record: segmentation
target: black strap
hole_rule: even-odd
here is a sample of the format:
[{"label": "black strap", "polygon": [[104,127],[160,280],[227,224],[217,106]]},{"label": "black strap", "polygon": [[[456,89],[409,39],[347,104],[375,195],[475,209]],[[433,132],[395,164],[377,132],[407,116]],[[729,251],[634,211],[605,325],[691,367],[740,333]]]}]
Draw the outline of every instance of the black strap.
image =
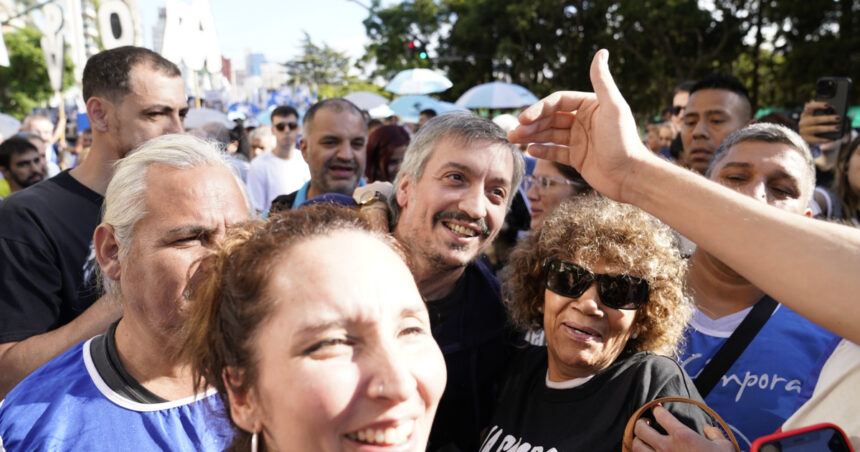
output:
[{"label": "black strap", "polygon": [[736,329],[695,379],[694,383],[703,399],[707,396],[762,328],[776,308],[778,303],[769,296],[765,296],[756,304]]}]

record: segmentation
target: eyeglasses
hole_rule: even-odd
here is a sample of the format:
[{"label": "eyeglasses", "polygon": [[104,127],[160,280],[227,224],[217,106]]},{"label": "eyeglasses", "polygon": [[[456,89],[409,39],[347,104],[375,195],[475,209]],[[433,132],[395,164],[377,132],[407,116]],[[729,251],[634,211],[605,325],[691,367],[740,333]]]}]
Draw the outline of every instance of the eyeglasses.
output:
[{"label": "eyeglasses", "polygon": [[287,126],[291,130],[296,130],[298,126],[298,122],[282,122],[275,124],[275,128],[280,132],[284,131]]},{"label": "eyeglasses", "polygon": [[649,292],[649,284],[647,280],[629,275],[616,275],[596,274],[578,265],[555,258],[551,258],[546,261],[545,268],[545,288],[563,297],[575,298],[581,297],[590,286],[596,282],[600,300],[606,306],[617,309],[630,310],[635,310],[648,300]]},{"label": "eyeglasses", "polygon": [[681,113],[685,111],[685,106],[676,106],[678,105],[671,107],[671,112],[673,116],[677,116],[681,114]]},{"label": "eyeglasses", "polygon": [[542,176],[526,175],[523,180],[525,189],[529,190],[532,186],[537,185],[538,189],[543,190],[550,188],[555,184],[564,184],[572,186],[578,191],[582,191],[588,187],[583,183],[562,178],[546,176]]}]

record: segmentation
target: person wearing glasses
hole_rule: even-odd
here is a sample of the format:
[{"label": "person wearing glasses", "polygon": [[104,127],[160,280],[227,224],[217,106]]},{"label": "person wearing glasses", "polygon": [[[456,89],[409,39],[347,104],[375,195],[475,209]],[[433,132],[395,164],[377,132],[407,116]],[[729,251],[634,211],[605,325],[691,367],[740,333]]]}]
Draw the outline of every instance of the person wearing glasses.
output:
[{"label": "person wearing glasses", "polygon": [[[496,410],[480,451],[522,450],[515,445],[531,445],[526,450],[559,450],[620,451],[625,424],[636,409],[650,400],[670,395],[701,400],[692,382],[672,358],[692,309],[683,296],[683,277],[687,265],[673,245],[670,229],[639,209],[601,197],[579,197],[564,203],[515,249],[501,279],[511,322],[522,331],[545,329],[547,347],[529,346],[519,352],[508,368]],[[666,404],[666,408],[691,427],[701,432],[707,424],[704,414],[690,404]]]},{"label": "person wearing glasses", "polygon": [[524,177],[524,180],[531,218],[530,230],[536,229],[544,218],[563,202],[577,195],[591,193],[592,189],[576,170],[570,166],[545,160],[537,160],[533,173]]},{"label": "person wearing glasses", "polygon": [[676,86],[673,92],[671,111],[671,120],[676,131],[680,131],[683,124],[683,118],[686,111],[686,106],[689,100],[690,92],[695,84],[696,82],[692,80],[685,80]]},{"label": "person wearing glasses", "polygon": [[298,120],[298,113],[292,106],[279,106],[271,112],[272,131],[278,143],[271,152],[263,153],[251,161],[247,183],[248,191],[254,207],[259,213],[267,210],[276,197],[297,190],[311,178],[309,168],[296,146],[301,130]]},{"label": "person wearing glasses", "polygon": [[[659,159],[641,145],[633,116],[609,71],[609,52],[600,49],[593,59],[590,73],[594,92],[555,92],[524,111],[519,118],[521,125],[509,134],[510,141],[518,143],[543,143],[529,145],[529,152],[536,156],[566,163],[576,167],[595,189],[614,200],[635,205],[654,215],[694,241],[745,280],[809,320],[855,343],[860,343],[860,307],[855,296],[860,290],[860,278],[856,278],[856,269],[860,267],[860,231],[855,228],[817,220],[769,205]],[[663,409],[654,408],[654,418],[670,435],[661,435],[643,421],[637,422],[633,450],[707,450],[727,441],[710,436],[705,439],[677,427]],[[816,386],[815,392],[836,402],[852,420],[858,419],[850,402],[857,392],[852,380],[841,377]],[[857,366],[842,361],[842,369],[856,372]],[[825,416],[816,418],[816,422],[836,420]]]}]

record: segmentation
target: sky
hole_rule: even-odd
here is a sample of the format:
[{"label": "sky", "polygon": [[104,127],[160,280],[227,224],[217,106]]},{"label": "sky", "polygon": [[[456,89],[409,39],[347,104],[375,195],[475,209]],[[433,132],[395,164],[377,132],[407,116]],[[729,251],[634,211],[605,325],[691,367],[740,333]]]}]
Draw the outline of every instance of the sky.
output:
[{"label": "sky", "polygon": [[[308,1],[286,0],[209,0],[222,55],[232,60],[234,65],[244,65],[244,57],[246,50],[256,53],[264,53],[270,62],[283,62],[299,54],[304,30],[309,33],[313,42],[319,45],[325,43],[337,50],[345,52],[354,60],[363,55],[367,40],[362,22],[369,14],[366,9],[350,0],[318,0]],[[152,47],[152,29],[158,18],[158,9],[165,6],[166,0],[137,0],[143,23],[144,46]],[[367,6],[370,0],[356,0]],[[192,0],[179,0],[190,4]],[[384,4],[393,3],[387,0]]]}]

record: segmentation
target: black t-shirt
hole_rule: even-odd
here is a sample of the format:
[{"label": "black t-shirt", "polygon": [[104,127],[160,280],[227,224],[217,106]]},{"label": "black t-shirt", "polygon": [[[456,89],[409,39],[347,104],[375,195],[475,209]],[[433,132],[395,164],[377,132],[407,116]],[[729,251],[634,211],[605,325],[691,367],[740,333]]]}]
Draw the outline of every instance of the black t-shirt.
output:
[{"label": "black t-shirt", "polygon": [[440,300],[428,301],[433,335],[442,350],[448,370],[448,382],[436,415],[427,451],[476,451],[479,445],[480,431],[488,425],[500,385],[500,377],[515,349],[516,336],[506,326],[506,313],[501,300],[499,282],[492,274],[488,262],[483,258],[468,265],[452,293]]},{"label": "black t-shirt", "polygon": [[79,183],[66,171],[14,194],[0,202],[0,343],[18,341],[53,330],[71,321],[90,306],[99,296],[94,277],[96,264],[92,248],[92,235],[99,222],[103,197]]},{"label": "black t-shirt", "polygon": [[[480,450],[490,452],[514,450],[535,451],[620,451],[624,428],[630,416],[646,402],[662,397],[677,396],[702,401],[693,383],[674,360],[646,352],[622,355],[611,365],[580,386],[567,389],[553,389],[546,386],[548,358],[546,347],[529,346],[519,352],[511,362],[493,419]],[[691,404],[670,403],[664,406],[685,424],[701,433],[704,425],[708,424],[708,417],[703,411]]]}]

